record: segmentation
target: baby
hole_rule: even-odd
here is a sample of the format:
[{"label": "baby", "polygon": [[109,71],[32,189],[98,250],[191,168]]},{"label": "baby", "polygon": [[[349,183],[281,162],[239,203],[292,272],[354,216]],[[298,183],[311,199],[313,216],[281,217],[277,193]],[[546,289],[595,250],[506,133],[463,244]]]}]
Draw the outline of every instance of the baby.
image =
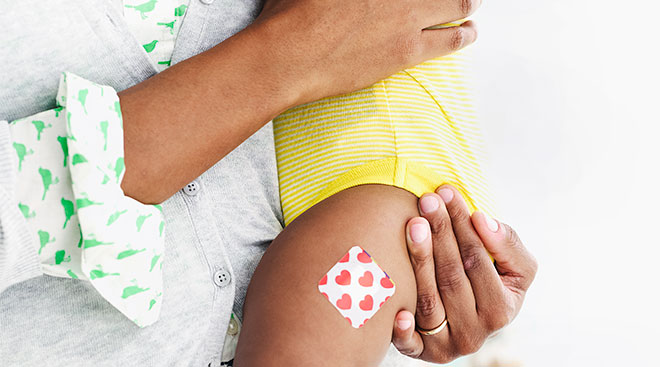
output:
[{"label": "baby", "polygon": [[[241,366],[288,365],[314,366],[329,365],[377,366],[389,345],[395,315],[400,309],[415,310],[416,288],[406,243],[405,222],[418,215],[417,198],[444,184],[450,184],[439,192],[447,205],[466,215],[477,210],[492,214],[486,186],[481,174],[475,146],[479,136],[468,91],[464,81],[464,55],[456,54],[435,59],[396,74],[367,88],[345,95],[328,98],[291,109],[274,120],[274,126],[281,198],[286,227],[268,249],[253,277],[245,304],[244,326],[238,346],[236,363]],[[498,224],[479,213],[481,231]],[[435,210],[445,210],[436,199]],[[484,242],[493,241],[488,237],[481,237]],[[473,236],[479,236],[470,225]]]}]

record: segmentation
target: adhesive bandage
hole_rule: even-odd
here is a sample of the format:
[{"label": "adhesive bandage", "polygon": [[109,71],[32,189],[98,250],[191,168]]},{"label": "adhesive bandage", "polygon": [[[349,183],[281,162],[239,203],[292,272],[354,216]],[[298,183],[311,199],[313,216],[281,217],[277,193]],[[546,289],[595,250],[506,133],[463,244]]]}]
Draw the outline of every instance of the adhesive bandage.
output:
[{"label": "adhesive bandage", "polygon": [[370,255],[359,246],[354,246],[322,277],[318,284],[318,289],[339,312],[344,317],[348,320],[352,327],[360,328],[372,317],[395,292],[395,284],[385,272],[375,263]]}]

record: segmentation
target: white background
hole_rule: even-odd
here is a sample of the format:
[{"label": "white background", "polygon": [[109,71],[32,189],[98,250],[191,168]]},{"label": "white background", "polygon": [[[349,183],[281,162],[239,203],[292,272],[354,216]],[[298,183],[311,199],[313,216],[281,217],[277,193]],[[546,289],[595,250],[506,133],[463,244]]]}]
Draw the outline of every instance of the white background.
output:
[{"label": "white background", "polygon": [[481,31],[478,43],[471,47],[474,58],[474,87],[490,160],[485,164],[499,208],[500,219],[512,225],[539,260],[540,270],[519,317],[493,345],[477,356],[460,362],[456,366],[495,366],[494,358],[506,366],[552,367],[575,366],[660,366],[660,250],[658,205],[660,201],[660,3],[648,0],[553,0],[549,1],[487,0],[475,18]]}]

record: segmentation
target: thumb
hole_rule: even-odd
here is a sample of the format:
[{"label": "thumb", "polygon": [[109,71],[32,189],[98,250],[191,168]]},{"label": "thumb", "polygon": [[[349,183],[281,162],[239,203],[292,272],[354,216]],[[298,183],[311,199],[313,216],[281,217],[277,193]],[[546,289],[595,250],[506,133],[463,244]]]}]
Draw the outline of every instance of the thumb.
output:
[{"label": "thumb", "polygon": [[489,217],[485,214],[481,212],[474,212],[472,216],[472,222],[484,245],[495,261],[496,268],[504,284],[513,290],[525,292],[531,284],[536,274],[538,266],[536,260],[523,244],[515,231],[509,226]]},{"label": "thumb", "polygon": [[415,326],[414,315],[408,311],[400,311],[396,316],[394,322],[394,327],[392,337],[392,342],[399,351],[400,353],[413,358],[418,358],[424,350],[423,342],[420,335],[415,330]]}]

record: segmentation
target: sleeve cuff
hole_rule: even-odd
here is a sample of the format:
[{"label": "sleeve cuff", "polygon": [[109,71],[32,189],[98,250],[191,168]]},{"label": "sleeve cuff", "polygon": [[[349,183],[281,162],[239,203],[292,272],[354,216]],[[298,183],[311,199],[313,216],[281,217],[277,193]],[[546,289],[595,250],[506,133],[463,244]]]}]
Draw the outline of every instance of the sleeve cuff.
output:
[{"label": "sleeve cuff", "polygon": [[42,272],[48,275],[89,281],[102,297],[141,328],[154,323],[158,318],[162,302],[162,265],[164,242],[164,220],[161,207],[143,204],[124,195],[120,185],[125,171],[123,122],[117,93],[112,87],[97,84],[65,71],[62,75],[56,100],[58,108],[11,122],[4,147],[9,153],[0,157],[10,157],[1,162],[12,175],[0,182],[0,207],[4,242],[0,242],[0,281],[4,278],[19,281]]},{"label": "sleeve cuff", "polygon": [[38,246],[33,232],[29,228],[25,219],[18,208],[13,189],[16,178],[9,129],[6,121],[0,121],[0,293],[14,284],[42,275],[39,257],[36,250]]},{"label": "sleeve cuff", "polygon": [[125,172],[123,119],[118,95],[111,87],[95,84],[70,73],[63,73],[57,102],[66,109],[66,128],[70,162],[68,166],[82,235],[80,268],[100,294],[117,309],[139,326],[146,326],[155,322],[159,316],[162,296],[162,260],[164,244],[163,230],[164,220],[160,206],[146,205],[125,196],[120,185]]}]

